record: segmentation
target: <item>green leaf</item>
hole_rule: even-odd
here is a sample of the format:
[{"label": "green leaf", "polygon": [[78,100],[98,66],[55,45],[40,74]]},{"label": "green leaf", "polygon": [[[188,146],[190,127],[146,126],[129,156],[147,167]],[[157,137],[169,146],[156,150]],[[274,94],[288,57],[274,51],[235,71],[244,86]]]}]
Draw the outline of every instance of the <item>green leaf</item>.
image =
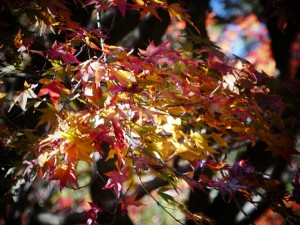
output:
[{"label": "green leaf", "polygon": [[157,193],[165,202],[170,203],[176,203],[175,199],[173,198],[174,197],[164,192],[168,189],[164,188],[160,188],[157,192]]}]

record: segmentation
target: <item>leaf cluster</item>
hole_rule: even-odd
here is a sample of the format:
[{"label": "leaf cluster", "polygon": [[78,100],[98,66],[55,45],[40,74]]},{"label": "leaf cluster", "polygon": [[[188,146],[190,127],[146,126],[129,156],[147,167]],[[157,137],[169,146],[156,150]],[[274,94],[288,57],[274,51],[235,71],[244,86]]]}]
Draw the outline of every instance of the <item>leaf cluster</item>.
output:
[{"label": "leaf cluster", "polygon": [[[271,192],[278,197],[278,201],[283,197],[278,190],[278,182],[257,171],[250,163],[242,161],[236,162],[231,165],[223,160],[218,160],[224,153],[229,154],[233,145],[241,143],[249,143],[254,145],[258,139],[266,143],[269,150],[290,162],[292,154],[298,154],[294,148],[294,129],[286,125],[286,113],[290,106],[286,103],[286,99],[271,89],[271,78],[262,72],[257,72],[250,63],[237,57],[225,55],[220,49],[213,45],[203,45],[201,49],[184,48],[188,43],[174,49],[168,40],[156,46],[152,41],[145,50],[141,50],[136,54],[123,48],[104,44],[99,40],[107,38],[97,29],[91,31],[72,21],[70,12],[62,1],[33,1],[23,7],[19,7],[12,3],[7,3],[13,9],[25,14],[33,27],[44,35],[49,33],[66,34],[64,42],[53,41],[45,50],[30,49],[31,44],[25,41],[20,30],[15,39],[15,46],[21,57],[25,54],[31,57],[36,54],[43,57],[48,66],[44,71],[36,71],[36,79],[24,84],[24,89],[15,93],[10,102],[10,109],[17,105],[24,112],[30,107],[41,113],[35,129],[44,126],[44,132],[30,149],[24,149],[34,154],[34,159],[25,159],[31,161],[25,173],[36,173],[36,179],[58,180],[60,189],[67,187],[77,189],[79,176],[78,165],[81,161],[86,162],[92,167],[95,155],[99,154],[101,158],[108,159],[116,157],[115,168],[104,175],[109,178],[105,188],[112,188],[118,199],[125,205],[139,205],[133,197],[124,197],[122,191],[123,184],[145,175],[150,170],[152,175],[166,180],[175,191],[178,187],[178,180],[184,180],[192,188],[215,189],[221,192],[225,200],[230,201],[237,195],[241,195],[251,202],[253,196]],[[168,5],[167,1],[133,1],[129,4],[126,0],[108,1],[94,1],[90,0],[85,2],[85,6],[93,6],[98,13],[116,6],[124,17],[128,10],[139,10],[142,18],[149,12],[159,19],[156,9],[162,8],[168,11],[171,18],[179,20],[183,19],[192,24],[188,15],[177,3]],[[202,174],[195,180],[189,172],[180,172],[172,163],[177,156],[196,171],[208,169],[220,175],[212,179]],[[209,219],[190,212],[178,202],[179,208],[190,218],[201,222],[201,218]],[[78,60],[82,47],[96,53],[85,60]],[[96,221],[95,215],[102,210],[91,203],[90,221]],[[174,200],[160,189],[159,195],[168,203]],[[6,146],[12,140],[1,139]],[[109,145],[108,149],[103,149],[103,145]]]}]

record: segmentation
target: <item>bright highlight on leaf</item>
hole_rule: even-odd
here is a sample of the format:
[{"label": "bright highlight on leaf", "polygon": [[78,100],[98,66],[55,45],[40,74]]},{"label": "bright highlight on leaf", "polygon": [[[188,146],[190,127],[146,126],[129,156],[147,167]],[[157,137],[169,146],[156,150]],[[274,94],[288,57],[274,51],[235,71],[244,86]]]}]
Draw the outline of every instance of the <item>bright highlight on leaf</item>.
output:
[{"label": "bright highlight on leaf", "polygon": [[24,87],[25,88],[24,90],[19,92],[14,95],[16,96],[14,96],[9,109],[8,111],[10,111],[14,105],[18,104],[19,107],[24,111],[28,110],[27,109],[27,103],[28,99],[33,99],[37,98],[37,96],[34,92],[33,90],[37,87],[37,84],[31,85],[29,85],[25,80]]}]

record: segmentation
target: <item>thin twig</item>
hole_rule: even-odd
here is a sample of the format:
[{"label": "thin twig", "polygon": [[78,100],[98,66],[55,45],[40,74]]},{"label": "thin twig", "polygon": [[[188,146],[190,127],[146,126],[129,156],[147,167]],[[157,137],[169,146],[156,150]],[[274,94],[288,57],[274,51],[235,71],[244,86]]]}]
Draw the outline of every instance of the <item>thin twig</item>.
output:
[{"label": "thin twig", "polygon": [[[182,173],[168,165],[160,159],[156,157],[151,154],[146,150],[145,149],[140,147],[137,145],[135,146],[142,152],[163,166],[168,169],[172,172],[177,176],[180,178],[184,179],[184,180],[189,182],[195,184],[195,186],[199,187],[199,188],[203,186],[200,182],[193,179],[187,176],[183,173]],[[126,133],[126,136],[134,143],[136,143],[131,137],[130,135]],[[203,188],[202,190],[204,190]]]},{"label": "thin twig", "polygon": [[249,224],[254,225],[256,225],[254,223],[249,216],[242,208],[234,196],[233,199],[235,204],[238,208],[248,220],[249,222]]},{"label": "thin twig", "polygon": [[102,13],[102,11],[98,11],[97,14],[97,26],[101,35],[100,39],[100,43],[102,51],[102,56],[101,54],[100,58],[103,58],[104,62],[107,62],[107,58],[106,57],[104,45],[105,39],[103,36],[104,36],[103,32],[103,28],[101,24],[102,16],[103,11]]},{"label": "thin twig", "polygon": [[160,207],[170,216],[177,222],[180,224],[184,225],[184,223],[183,223],[178,219],[173,216],[165,207],[152,196],[144,185],[143,181],[141,179],[140,174],[139,176],[137,170],[136,172],[141,185],[145,191],[156,203],[159,207]]},{"label": "thin twig", "polygon": [[80,50],[76,53],[75,57],[77,58],[82,52],[84,48],[85,46],[86,48],[86,44],[85,44],[81,46]]},{"label": "thin twig", "polygon": [[[81,79],[80,79],[74,88],[71,93],[68,97],[63,103],[62,106],[57,113],[57,116],[59,116],[65,107],[66,105],[70,100],[73,95],[78,89],[79,88],[81,83]],[[51,130],[55,123],[56,119],[57,118],[54,118],[51,123],[47,130],[46,130],[45,134],[48,134]]]}]

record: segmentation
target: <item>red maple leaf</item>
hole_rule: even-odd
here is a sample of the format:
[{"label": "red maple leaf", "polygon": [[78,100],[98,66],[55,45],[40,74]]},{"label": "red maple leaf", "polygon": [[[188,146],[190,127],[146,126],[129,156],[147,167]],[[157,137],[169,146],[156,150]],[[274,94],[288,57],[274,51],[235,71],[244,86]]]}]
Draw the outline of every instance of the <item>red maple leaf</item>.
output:
[{"label": "red maple leaf", "polygon": [[43,79],[39,82],[43,84],[43,85],[38,94],[38,97],[43,96],[49,94],[51,100],[57,109],[58,109],[58,101],[61,94],[61,93],[70,94],[70,91],[67,89],[65,87],[61,82],[62,81],[58,80]]},{"label": "red maple leaf", "polygon": [[125,172],[120,172],[113,170],[115,171],[111,171],[104,174],[109,177],[107,183],[103,189],[115,188],[114,189],[114,190],[116,194],[117,198],[119,198],[121,193],[122,187],[122,183],[128,179],[128,178]]},{"label": "red maple leaf", "polygon": [[114,133],[115,135],[116,141],[113,145],[114,148],[118,158],[118,163],[119,169],[123,163],[124,165],[124,158],[122,152],[122,151],[126,146],[126,142],[122,128],[119,122],[116,118],[113,118],[112,124],[114,129]]},{"label": "red maple leaf", "polygon": [[87,223],[88,225],[97,224],[97,222],[98,214],[102,212],[102,209],[97,206],[98,205],[92,202],[88,202],[91,208],[87,213],[86,215],[87,221]]},{"label": "red maple leaf", "polygon": [[127,6],[126,0],[114,0],[113,3],[114,6],[118,6],[117,7],[120,11],[123,17],[125,17],[126,10]]},{"label": "red maple leaf", "polygon": [[146,205],[136,200],[136,198],[138,193],[137,193],[135,194],[134,194],[127,196],[124,197],[123,201],[121,201],[121,215],[123,215],[123,216],[127,214],[128,213],[127,206],[132,205],[137,207],[142,205]]}]

